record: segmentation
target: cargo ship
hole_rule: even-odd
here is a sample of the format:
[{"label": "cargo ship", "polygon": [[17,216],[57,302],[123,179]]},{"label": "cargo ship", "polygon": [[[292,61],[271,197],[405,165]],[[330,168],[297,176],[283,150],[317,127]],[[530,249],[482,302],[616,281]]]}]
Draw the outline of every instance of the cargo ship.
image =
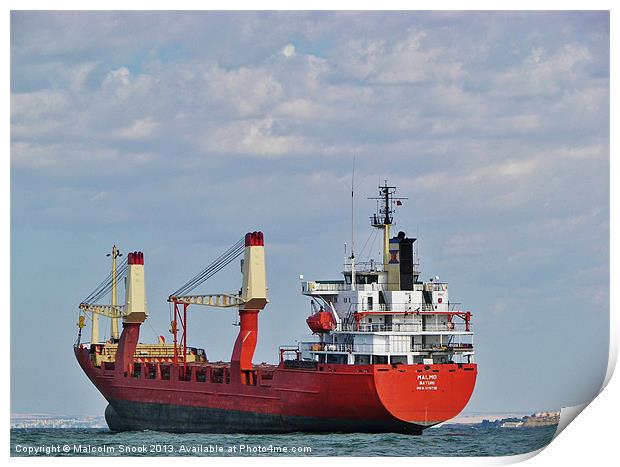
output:
[{"label": "cargo ship", "polygon": [[[148,318],[145,289],[144,254],[138,251],[127,254],[127,261],[117,269],[118,248],[112,248],[112,272],[79,306],[78,337],[73,348],[81,369],[109,403],[104,414],[111,431],[145,430],[222,433],[350,432],[422,434],[422,430],[455,417],[465,407],[473,391],[477,374],[473,343],[472,314],[449,300],[448,285],[436,276],[422,281],[415,240],[401,231],[391,236],[395,211],[406,198],[396,198],[396,188],[385,183],[379,187],[376,210],[369,222],[383,242],[380,260],[359,261],[351,245],[345,257],[341,280],[300,280],[301,293],[309,298],[311,311],[306,321],[313,336],[307,340],[278,348],[278,364],[253,364],[253,358],[258,336],[258,321],[268,303],[265,267],[265,242],[262,232],[250,232],[168,297],[173,316],[168,341],[161,335],[157,343],[140,343],[140,327]],[[189,309],[198,305],[238,309],[239,332],[229,362],[211,362],[202,348],[190,346],[186,340]],[[242,285],[237,293],[196,294],[194,290],[241,255]],[[104,341],[99,339],[99,317],[110,319],[110,338]],[[125,304],[116,304],[117,280],[125,279]],[[83,340],[82,332],[91,320],[91,342]],[[111,291],[110,304],[96,303]]]}]

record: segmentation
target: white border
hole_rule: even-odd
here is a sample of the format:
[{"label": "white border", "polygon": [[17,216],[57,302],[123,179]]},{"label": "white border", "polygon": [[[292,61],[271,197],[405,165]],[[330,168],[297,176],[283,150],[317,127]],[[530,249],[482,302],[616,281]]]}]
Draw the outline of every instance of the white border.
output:
[{"label": "white border", "polygon": [[[420,462],[437,465],[497,465],[522,461],[530,458],[530,463],[544,465],[549,463],[604,462],[616,457],[616,418],[618,414],[619,385],[617,379],[611,379],[616,362],[618,349],[617,320],[616,313],[610,313],[610,350],[609,365],[605,381],[607,387],[579,416],[577,422],[571,424],[545,449],[537,455],[529,454],[504,458],[423,458]],[[4,76],[3,99],[7,110],[10,102],[9,74],[10,58],[10,10],[48,9],[115,9],[119,10],[148,9],[176,10],[191,9],[233,10],[238,9],[281,9],[285,10],[316,9],[396,10],[401,9],[452,10],[463,10],[465,3],[454,0],[441,2],[419,1],[385,1],[381,2],[324,0],[297,2],[293,6],[290,1],[266,0],[253,4],[246,1],[234,0],[223,2],[188,0],[178,0],[174,2],[152,1],[90,1],[87,8],[85,3],[72,0],[57,1],[52,5],[44,1],[25,0],[21,1],[10,0],[2,21],[5,44],[3,48]],[[617,48],[613,46],[617,27],[613,1],[592,0],[587,2],[571,0],[560,2],[548,0],[506,1],[482,1],[470,0],[466,4],[468,10],[611,10],[611,77],[617,77]],[[10,219],[9,184],[10,162],[9,157],[5,157],[1,174],[5,196],[1,204],[1,213],[6,226],[4,232],[8,243],[10,232]],[[4,431],[8,455],[10,448],[8,419],[10,414],[9,381],[6,377],[3,389],[4,402],[2,410],[5,417]],[[289,465],[291,459],[267,457],[263,458],[252,458],[251,463],[275,465]],[[4,296],[9,297],[10,262],[5,259],[6,266],[2,272]],[[611,283],[616,283],[617,276],[617,250],[611,244]],[[618,178],[617,163],[611,158],[611,200],[616,199],[617,190],[612,182]],[[615,121],[618,101],[613,79],[611,85],[611,122]],[[5,147],[10,149],[10,129],[9,112],[4,111],[3,118],[5,132]],[[248,462],[238,458],[209,458],[208,463],[217,465],[232,462]],[[84,458],[66,458],[60,459],[42,458],[44,463],[69,462],[84,463]],[[151,464],[168,464],[178,461],[172,458],[140,458]],[[29,464],[41,460],[30,458],[10,458],[11,462]],[[301,464],[316,464],[319,460],[315,458],[296,458],[294,462]],[[410,458],[391,458],[390,463],[403,465],[412,463]],[[111,463],[110,458],[89,458],[87,462],[96,464]],[[617,217],[611,209],[611,233],[616,232]],[[319,459],[329,464],[346,462],[346,458]],[[10,346],[8,339],[3,339],[4,355],[9,356]],[[114,459],[115,463],[134,463],[137,459]],[[199,458],[184,458],[183,462],[206,462]],[[355,458],[356,464],[369,462],[369,458]],[[611,132],[611,154],[614,154],[615,139]],[[612,307],[615,303],[613,287],[610,291]]]}]

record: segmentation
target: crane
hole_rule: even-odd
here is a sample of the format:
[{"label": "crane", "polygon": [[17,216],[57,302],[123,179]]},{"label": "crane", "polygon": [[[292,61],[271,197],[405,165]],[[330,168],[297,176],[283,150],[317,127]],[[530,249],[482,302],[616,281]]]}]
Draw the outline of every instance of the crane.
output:
[{"label": "crane", "polygon": [[[111,336],[112,340],[118,340],[118,320],[122,318],[124,323],[129,322],[143,322],[147,317],[144,283],[144,258],[141,252],[129,253],[127,261],[117,271],[116,260],[121,254],[114,244],[112,252],[112,271],[96,289],[77,306],[84,315],[90,314],[92,323],[91,344],[99,342],[98,316],[104,316],[111,319]],[[116,288],[117,278],[127,276],[127,285],[124,305],[116,305]],[[112,304],[100,304],[96,302],[112,290]]]},{"label": "crane", "polygon": [[[253,384],[252,358],[256,347],[258,328],[258,314],[268,304],[267,295],[263,233],[255,231],[247,234],[233,245],[202,271],[170,295],[168,301],[174,304],[174,318],[170,325],[174,341],[174,363],[178,364],[182,355],[183,372],[187,372],[187,310],[190,305],[199,305],[224,308],[238,307],[239,316],[239,333],[235,342],[231,358],[231,376],[244,384]],[[127,262],[117,271],[114,262],[112,272],[78,307],[83,314],[90,313],[94,323],[99,315],[106,316],[114,320],[123,319],[123,330],[118,341],[118,349],[116,355],[116,370],[120,372],[130,372],[134,353],[138,344],[141,324],[148,318],[146,302],[144,275],[144,257],[142,252],[128,253]],[[191,294],[192,291],[216,274],[242,254],[244,255],[242,262],[242,286],[238,293],[229,293]],[[116,276],[126,274],[126,282],[125,305],[117,305],[114,299],[111,305],[98,304],[97,301],[116,286]],[[94,324],[90,344],[98,342],[98,330]],[[85,321],[82,315],[78,322],[79,331],[78,344]],[[181,332],[180,340],[178,334],[180,324]]]},{"label": "crane", "polygon": [[[233,349],[231,360],[231,375],[239,375],[243,384],[252,384],[252,359],[256,346],[258,327],[258,313],[268,304],[266,282],[264,248],[264,238],[263,233],[254,231],[246,234],[244,238],[238,241],[206,268],[168,297],[168,301],[174,304],[174,319],[171,324],[175,346],[175,363],[178,359],[177,344],[178,321],[182,330],[180,344],[183,348],[183,355],[186,355],[187,308],[191,305],[200,305],[224,308],[239,307],[239,333]],[[242,263],[242,287],[238,294],[222,293],[195,295],[189,295],[189,293],[225,267],[244,252]]]}]

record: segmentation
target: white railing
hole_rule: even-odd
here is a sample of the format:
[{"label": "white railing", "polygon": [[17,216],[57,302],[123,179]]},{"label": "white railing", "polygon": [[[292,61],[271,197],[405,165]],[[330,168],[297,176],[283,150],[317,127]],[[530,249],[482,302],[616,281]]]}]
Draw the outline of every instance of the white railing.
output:
[{"label": "white railing", "polygon": [[[445,324],[427,324],[424,326],[420,323],[394,324],[390,325],[380,324],[354,324],[343,325],[338,328],[337,331],[349,332],[353,331],[358,332],[433,332],[467,332],[465,323],[453,323],[452,327],[449,323]],[[469,328],[469,332],[473,332],[471,322]]]},{"label": "white railing", "polygon": [[[302,284],[302,294],[313,293],[339,292],[351,290],[351,284],[340,282],[330,282],[304,281]],[[383,287],[379,284],[374,283],[370,284],[356,284],[356,291],[374,291],[383,290]]]},{"label": "white railing", "polygon": [[447,310],[435,310],[434,306],[441,304],[418,303],[399,303],[387,304],[379,303],[373,305],[373,309],[369,310],[365,303],[355,304],[358,311],[388,311],[409,312],[414,313],[418,312],[441,311],[449,311]]},{"label": "white railing", "polygon": [[[344,353],[343,352],[367,353],[371,354],[378,353],[390,353],[390,344],[387,342],[383,344],[377,344],[331,343],[309,342],[299,342],[299,351]],[[454,343],[450,344],[413,344],[409,347],[409,351],[454,352],[473,351],[473,344],[469,343]],[[397,344],[393,352],[403,352],[402,344]]]},{"label": "white railing", "polygon": [[[351,290],[351,284],[344,281],[324,281],[302,281],[302,293],[321,292],[334,292],[347,291]],[[383,290],[383,285],[376,282],[368,284],[360,283],[356,283],[356,290]],[[433,291],[447,291],[448,287],[448,283],[433,283],[431,287]],[[424,287],[423,284],[414,284],[414,291],[423,291]]]},{"label": "white railing", "polygon": [[410,347],[412,351],[473,351],[473,344],[432,344],[434,345],[426,344],[414,344]]},{"label": "white railing", "polygon": [[[366,301],[360,303],[351,303],[348,309],[352,312],[373,312],[400,313],[415,314],[419,313],[428,314],[439,313],[444,314],[448,312],[452,314],[464,314],[465,312],[456,308],[460,303],[453,302],[437,303],[432,304],[426,303],[408,303],[410,302],[388,304],[380,303],[374,303],[371,309]],[[366,287],[370,287],[368,284]]]},{"label": "white railing", "polygon": [[[357,272],[375,273],[384,272],[384,265],[382,262],[378,262],[373,260],[365,262],[355,262],[355,268]],[[351,272],[351,262],[347,261],[344,265],[344,272]]]},{"label": "white railing", "polygon": [[334,292],[347,291],[351,289],[350,284],[345,284],[344,282],[336,283],[321,282],[311,281],[302,281],[302,293],[323,292]]},{"label": "white railing", "polygon": [[326,352],[348,352],[371,353],[384,353],[389,352],[389,343],[381,344],[377,344],[329,343],[305,342],[299,342],[299,351]]}]

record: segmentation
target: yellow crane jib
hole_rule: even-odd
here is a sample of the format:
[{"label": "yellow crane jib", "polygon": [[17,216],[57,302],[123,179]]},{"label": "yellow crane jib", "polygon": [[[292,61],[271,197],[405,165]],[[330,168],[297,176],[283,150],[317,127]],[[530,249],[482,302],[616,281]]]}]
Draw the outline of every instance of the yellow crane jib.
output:
[{"label": "yellow crane jib", "polygon": [[92,313],[105,316],[111,318],[120,318],[124,316],[124,306],[100,305],[94,304],[82,303],[79,305],[79,309],[85,312]]},{"label": "yellow crane jib", "polygon": [[236,307],[244,304],[239,295],[220,293],[218,294],[190,295],[180,296],[169,296],[168,301],[180,304],[195,305],[202,305],[207,306],[228,308],[229,307]]}]

